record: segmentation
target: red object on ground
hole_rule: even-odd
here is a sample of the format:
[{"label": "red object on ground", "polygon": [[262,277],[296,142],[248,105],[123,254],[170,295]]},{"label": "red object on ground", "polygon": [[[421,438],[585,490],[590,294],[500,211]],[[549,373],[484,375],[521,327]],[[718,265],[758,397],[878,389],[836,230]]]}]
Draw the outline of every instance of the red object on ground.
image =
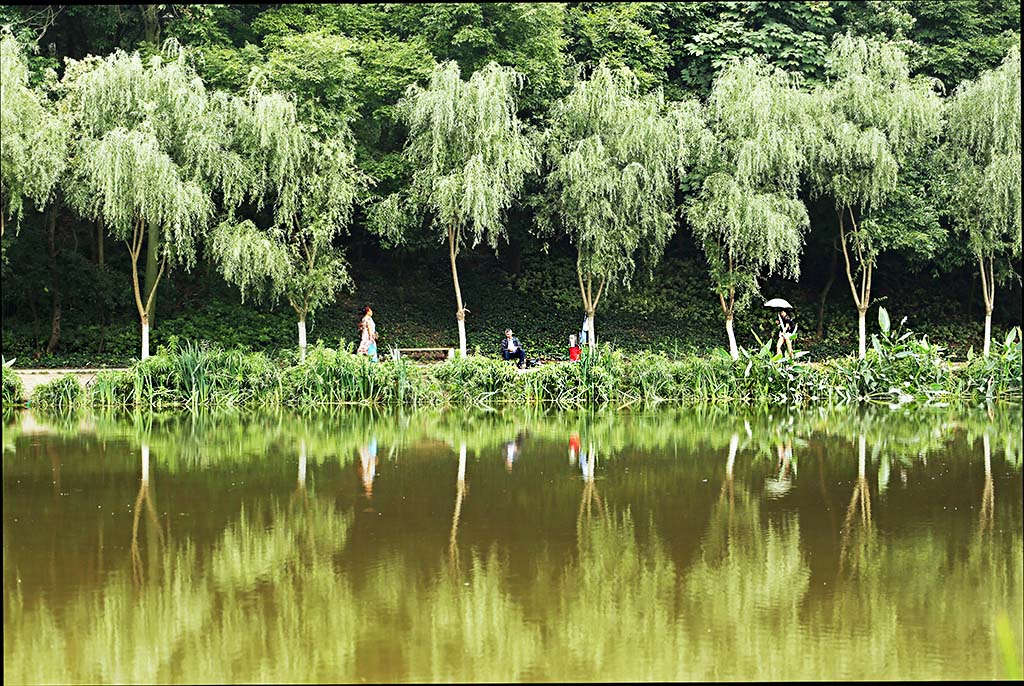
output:
[{"label": "red object on ground", "polygon": [[579,359],[581,350],[579,346],[575,346],[569,348],[570,361],[576,361]]}]

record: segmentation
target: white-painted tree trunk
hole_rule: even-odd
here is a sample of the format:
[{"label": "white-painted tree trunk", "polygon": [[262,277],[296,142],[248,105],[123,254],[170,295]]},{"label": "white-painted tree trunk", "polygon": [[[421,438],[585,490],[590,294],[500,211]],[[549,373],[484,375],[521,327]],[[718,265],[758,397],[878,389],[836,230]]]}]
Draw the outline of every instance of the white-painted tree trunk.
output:
[{"label": "white-painted tree trunk", "polygon": [[142,443],[141,448],[141,460],[142,464],[141,471],[141,481],[144,483],[148,483],[149,477],[149,467],[150,447],[148,443]]},{"label": "white-painted tree trunk", "polygon": [[465,480],[467,449],[465,441],[460,443],[459,457],[458,476],[457,481],[462,484]]},{"label": "white-painted tree trunk", "polygon": [[586,316],[587,322],[587,335],[588,345],[592,350],[596,348],[596,346],[595,310],[589,310]]},{"label": "white-painted tree trunk", "polygon": [[983,355],[987,357],[990,352],[991,328],[992,310],[987,308],[986,309],[985,326]]},{"label": "white-painted tree trunk", "polygon": [[299,320],[298,325],[299,348],[300,354],[300,361],[304,361],[306,357],[306,349],[307,345],[305,320]]},{"label": "white-painted tree trunk", "polygon": [[588,442],[588,458],[587,467],[583,475],[584,482],[590,481],[591,483],[594,479],[597,457],[593,442]]},{"label": "white-painted tree trunk", "polygon": [[739,360],[738,348],[733,327],[733,320],[731,316],[726,318],[726,322],[725,322],[727,334],[729,342],[730,354],[733,360]]},{"label": "white-painted tree trunk", "polygon": [[464,359],[467,355],[467,344],[465,322],[464,317],[458,318],[457,316],[457,321],[459,337],[460,351],[460,356]]},{"label": "white-painted tree trunk", "polygon": [[866,356],[866,310],[858,310],[858,328],[859,342],[858,353],[859,359],[864,359]]},{"label": "white-painted tree trunk", "polygon": [[148,322],[142,322],[142,342],[141,359],[146,360],[149,356],[149,326]]},{"label": "white-painted tree trunk", "polygon": [[730,481],[733,477],[733,472],[735,460],[738,448],[739,436],[735,432],[730,439],[729,454],[726,469],[726,476]]},{"label": "white-painted tree trunk", "polygon": [[860,479],[864,479],[866,474],[866,437],[863,433],[858,436],[858,474]]}]

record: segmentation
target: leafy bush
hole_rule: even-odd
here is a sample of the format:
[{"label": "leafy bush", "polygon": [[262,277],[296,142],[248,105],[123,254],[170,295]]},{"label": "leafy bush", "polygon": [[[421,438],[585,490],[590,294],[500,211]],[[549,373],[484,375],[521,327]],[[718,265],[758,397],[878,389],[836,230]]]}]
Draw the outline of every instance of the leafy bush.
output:
[{"label": "leafy bush", "polygon": [[[670,403],[740,402],[801,405],[820,403],[939,401],[954,398],[1019,398],[1021,393],[1021,344],[1016,329],[986,358],[973,358],[960,370],[944,357],[943,348],[900,327],[890,329],[884,308],[880,316],[881,334],[873,337],[866,359],[840,358],[820,363],[806,363],[803,351],[792,357],[773,354],[771,341],[753,350],[742,348],[736,362],[721,348],[706,356],[687,354],[673,358],[659,352],[632,353],[607,345],[583,350],[577,363],[550,363],[522,373],[510,362],[477,354],[427,365],[389,358],[377,363],[351,352],[351,344],[332,350],[319,341],[309,348],[305,362],[297,363],[291,350],[273,360],[265,354],[223,349],[210,343],[179,342],[173,338],[147,361],[134,363],[127,371],[101,371],[87,391],[93,405],[131,407],[200,407],[263,404],[309,407],[340,404],[427,406],[462,405],[555,404],[568,407]],[[65,402],[54,385],[46,402]]]},{"label": "leafy bush", "polygon": [[30,401],[33,406],[62,411],[71,409],[76,407],[86,399],[84,389],[74,375],[68,374],[38,386],[34,390]]},{"label": "leafy bush", "polygon": [[1009,331],[1004,341],[996,341],[992,344],[989,356],[976,356],[972,348],[968,353],[967,362],[961,374],[962,382],[961,394],[983,397],[988,400],[1007,398],[1021,399],[1022,393],[1022,336],[1020,327],[1015,327]]},{"label": "leafy bush", "polygon": [[2,367],[2,405],[4,408],[11,407],[23,404],[25,399],[25,394],[24,385],[21,379],[5,360]]}]

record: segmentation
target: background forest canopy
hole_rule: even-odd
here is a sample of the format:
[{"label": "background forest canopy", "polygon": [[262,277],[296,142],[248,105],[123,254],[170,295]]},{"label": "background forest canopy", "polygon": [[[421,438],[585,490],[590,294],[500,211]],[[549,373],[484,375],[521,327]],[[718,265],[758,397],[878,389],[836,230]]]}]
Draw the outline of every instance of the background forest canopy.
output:
[{"label": "background forest canopy", "polygon": [[781,295],[797,307],[798,346],[818,359],[858,350],[857,317],[871,328],[877,304],[959,355],[987,344],[987,317],[995,335],[1021,323],[1019,3],[1014,0],[797,1],[793,2],[384,4],[0,6],[3,41],[2,106],[3,354],[24,366],[120,365],[173,336],[296,354],[296,326],[333,347],[356,341],[357,306],[373,305],[382,348],[456,344],[456,313],[468,346],[494,356],[502,330],[512,326],[531,355],[565,357],[567,337],[596,309],[598,338],[628,349],[701,352],[773,337],[775,323],[759,299]]}]

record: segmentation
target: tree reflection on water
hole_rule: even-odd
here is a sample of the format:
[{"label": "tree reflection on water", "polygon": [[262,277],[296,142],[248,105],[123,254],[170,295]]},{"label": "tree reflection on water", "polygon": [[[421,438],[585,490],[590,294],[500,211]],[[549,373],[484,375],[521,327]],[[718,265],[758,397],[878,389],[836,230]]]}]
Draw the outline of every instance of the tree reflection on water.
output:
[{"label": "tree reflection on water", "polygon": [[[369,414],[329,416],[92,418],[45,429],[45,419],[4,441],[5,677],[17,683],[70,682],[713,680],[962,678],[1002,676],[994,618],[1005,612],[1019,642],[1024,550],[1020,499],[995,499],[999,478],[1020,484],[1020,429],[1012,420],[948,412],[928,419],[868,412],[813,412],[786,418],[754,411],[744,418],[706,410],[645,415]],[[102,573],[55,589],[29,577],[33,558],[14,521],[38,505],[24,486],[34,478],[53,480],[52,465],[34,458],[82,442],[82,454],[62,462],[62,487],[69,492],[93,468],[97,493],[71,496],[89,504],[116,479],[118,498],[134,503],[129,516],[62,532],[57,540],[130,552],[96,562]],[[203,486],[207,497],[239,503],[191,524],[161,525],[155,483],[166,508],[182,501],[178,492]],[[779,478],[778,445],[789,437],[817,462],[795,473],[785,494],[770,498],[768,481]],[[950,470],[958,492],[971,485],[966,512],[945,510],[934,480]],[[520,436],[515,472],[505,473],[504,450],[510,436]],[[908,481],[883,488],[883,467],[906,470]],[[69,552],[42,540],[46,564]],[[237,482],[260,480],[236,497]],[[392,512],[409,513],[388,529]]]}]

